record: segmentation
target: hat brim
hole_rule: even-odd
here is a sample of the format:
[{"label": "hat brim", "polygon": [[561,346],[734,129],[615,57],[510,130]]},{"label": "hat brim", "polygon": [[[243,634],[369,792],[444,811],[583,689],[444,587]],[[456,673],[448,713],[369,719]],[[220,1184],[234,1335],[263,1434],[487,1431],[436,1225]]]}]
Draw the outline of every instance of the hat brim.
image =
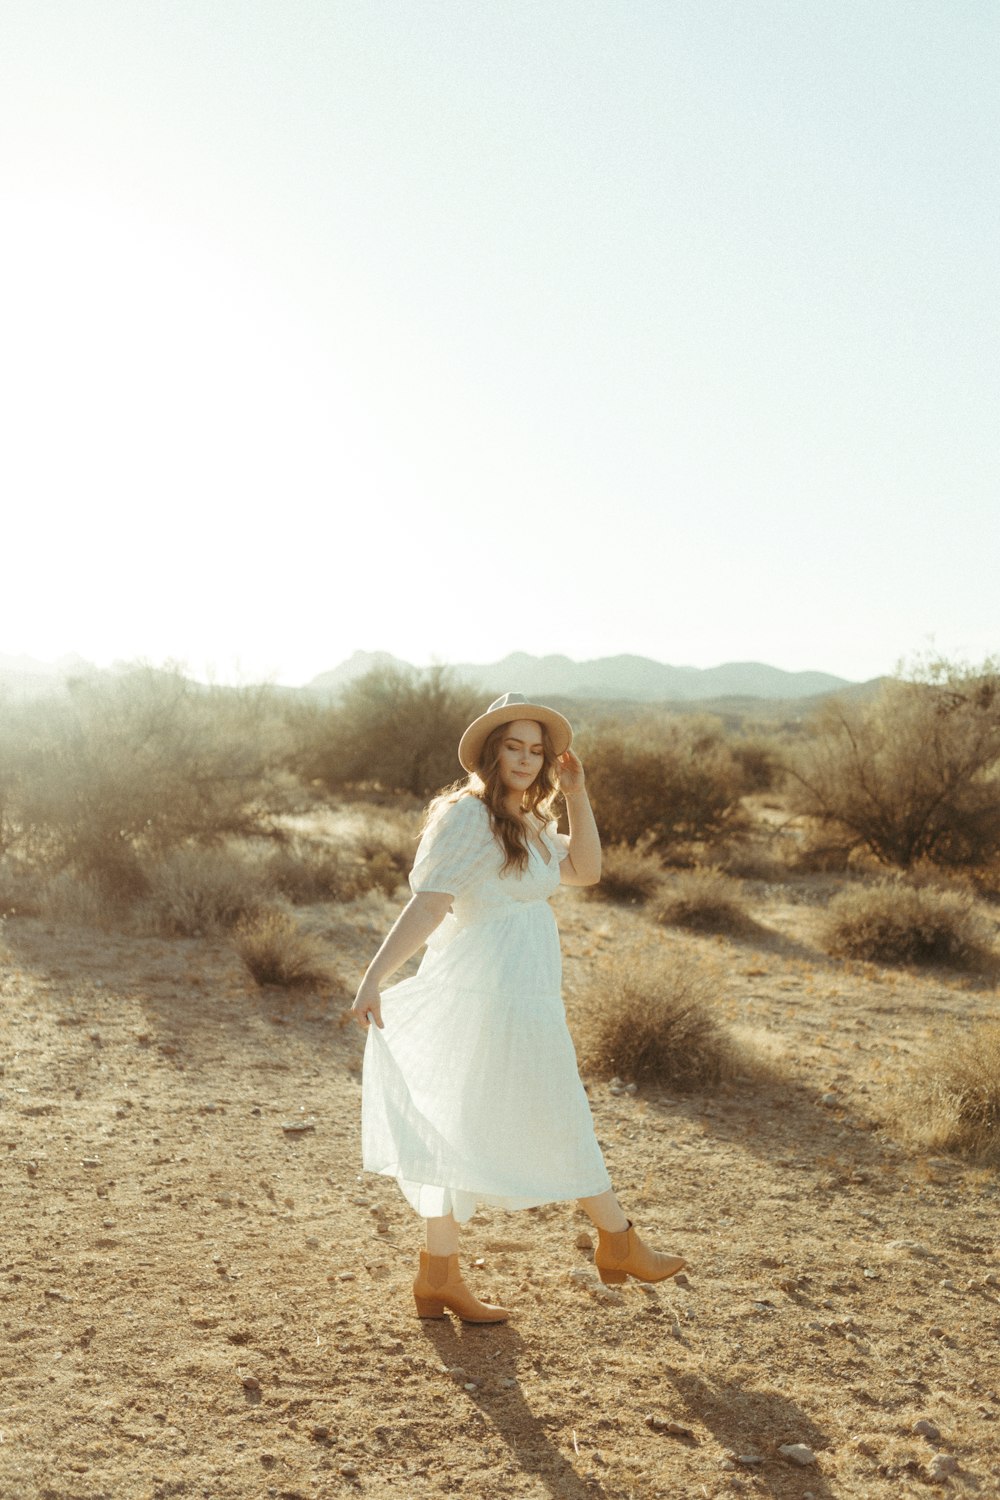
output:
[{"label": "hat brim", "polygon": [[470,724],[463,734],[458,749],[458,759],[466,772],[475,772],[486,740],[493,729],[501,725],[523,719],[542,723],[548,731],[555,755],[560,755],[570,746],[573,736],[572,727],[564,716],[546,706],[532,703],[512,704],[486,712]]}]

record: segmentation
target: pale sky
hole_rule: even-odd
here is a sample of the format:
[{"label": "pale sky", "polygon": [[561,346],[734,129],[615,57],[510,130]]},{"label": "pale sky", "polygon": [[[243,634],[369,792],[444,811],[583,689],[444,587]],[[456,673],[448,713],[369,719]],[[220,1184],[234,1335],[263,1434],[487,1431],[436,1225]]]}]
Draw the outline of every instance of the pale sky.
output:
[{"label": "pale sky", "polygon": [[513,650],[590,657],[632,652],[695,667],[749,659],[867,679],[928,648],[975,660],[1000,649],[1000,276],[1000,7],[991,0],[201,0],[0,0],[0,536],[0,654],[184,661],[193,672],[301,683],[359,649],[390,651],[411,661],[492,661]]}]

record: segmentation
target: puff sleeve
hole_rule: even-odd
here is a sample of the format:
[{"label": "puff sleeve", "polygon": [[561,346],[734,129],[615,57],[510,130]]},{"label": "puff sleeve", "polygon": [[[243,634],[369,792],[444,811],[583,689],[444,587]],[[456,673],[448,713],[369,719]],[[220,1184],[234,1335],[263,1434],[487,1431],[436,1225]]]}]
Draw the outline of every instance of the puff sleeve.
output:
[{"label": "puff sleeve", "polygon": [[560,834],[557,830],[557,821],[553,820],[548,823],[543,831],[543,837],[547,846],[560,863],[567,858],[569,852],[567,835]]},{"label": "puff sleeve", "polygon": [[412,893],[437,892],[459,897],[498,862],[499,854],[489,823],[489,814],[480,800],[472,796],[462,796],[442,809],[425,831],[419,843],[409,882]]}]

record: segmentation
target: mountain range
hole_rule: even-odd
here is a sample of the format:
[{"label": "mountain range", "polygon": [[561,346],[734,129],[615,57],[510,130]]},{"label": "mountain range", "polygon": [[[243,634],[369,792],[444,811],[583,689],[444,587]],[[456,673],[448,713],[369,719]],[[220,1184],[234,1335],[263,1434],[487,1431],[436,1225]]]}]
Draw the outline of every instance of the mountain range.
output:
[{"label": "mountain range", "polygon": [[[714,703],[721,700],[742,699],[775,702],[791,702],[842,691],[857,691],[858,685],[835,675],[818,671],[789,672],[763,663],[733,662],[706,669],[671,665],[638,655],[619,655],[577,662],[564,655],[534,656],[518,651],[490,664],[461,663],[448,666],[454,677],[483,693],[487,701],[507,691],[518,691],[529,697],[631,703]],[[53,663],[0,654],[0,694],[10,699],[28,698],[64,690],[68,677],[100,674],[99,670],[77,655]],[[281,689],[284,694],[334,699],[347,684],[375,668],[425,673],[390,653],[358,651],[338,666],[313,678],[302,687]]]},{"label": "mountain range", "polygon": [[[790,672],[757,662],[734,662],[707,669],[669,665],[638,655],[620,655],[579,662],[562,655],[532,656],[518,651],[488,665],[464,663],[450,665],[451,674],[493,698],[507,691],[518,691],[527,696],[639,702],[705,702],[722,698],[752,698],[770,700],[793,700],[835,692],[855,686],[846,679],[819,671]],[[312,693],[333,697],[350,682],[376,667],[414,671],[409,664],[387,653],[357,651],[337,667],[312,679],[307,686]]]}]

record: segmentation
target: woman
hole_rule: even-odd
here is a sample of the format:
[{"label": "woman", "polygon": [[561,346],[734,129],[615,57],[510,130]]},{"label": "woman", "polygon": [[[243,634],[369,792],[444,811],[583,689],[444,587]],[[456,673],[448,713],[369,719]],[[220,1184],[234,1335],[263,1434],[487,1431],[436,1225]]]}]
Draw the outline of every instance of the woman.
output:
[{"label": "woman", "polygon": [[[572,727],[557,711],[508,692],[465,730],[457,754],[469,778],[432,802],[410,879],[412,896],[366,972],[351,1011],[367,1034],[363,1076],[362,1143],[365,1169],[395,1177],[408,1201],[427,1222],[427,1241],[413,1290],[420,1317],[442,1317],[446,1306],[469,1322],[502,1322],[509,1311],[479,1302],[461,1279],[457,1256],[459,1228],[481,1204],[515,1209],[576,1198],[598,1229],[597,1268],[604,1283],[623,1283],[628,1275],[654,1282],[676,1274],[686,1263],[643,1246],[615,1197],[598,1143],[565,1020],[558,935],[549,899],[559,883],[590,886],[600,878],[601,849],[580,760],[571,750]],[[381,985],[426,942],[428,946],[417,974],[381,994]],[[565,800],[570,834],[558,835],[551,807],[560,791]]]}]

